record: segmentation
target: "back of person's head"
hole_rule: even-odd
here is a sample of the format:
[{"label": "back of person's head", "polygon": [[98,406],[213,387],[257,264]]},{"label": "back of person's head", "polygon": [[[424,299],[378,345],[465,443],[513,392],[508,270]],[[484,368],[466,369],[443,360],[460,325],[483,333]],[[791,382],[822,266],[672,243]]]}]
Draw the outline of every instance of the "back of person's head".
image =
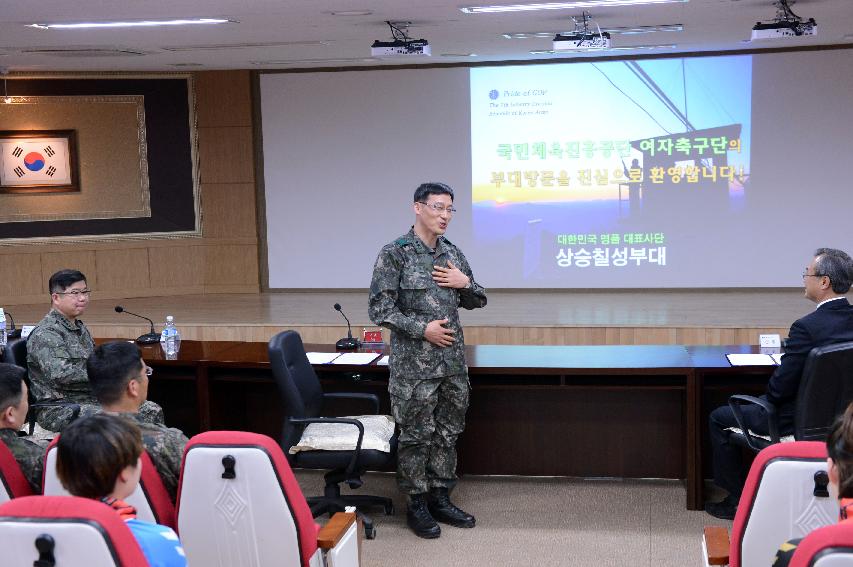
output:
[{"label": "back of person's head", "polygon": [[815,264],[815,274],[829,277],[833,291],[838,294],[846,294],[850,289],[853,282],[853,262],[848,254],[838,249],[826,248],[819,248],[814,255],[816,259]]},{"label": "back of person's head", "polygon": [[9,408],[13,406],[17,407],[21,403],[24,392],[23,388],[25,373],[24,369],[16,365],[4,363],[0,363],[0,416]]},{"label": "back of person's head", "polygon": [[846,409],[844,413],[837,418],[831,428],[826,441],[828,455],[832,460],[838,472],[838,498],[853,498],[853,402]]},{"label": "back of person's head", "polygon": [[414,193],[414,202],[427,202],[429,195],[440,195],[445,194],[450,196],[451,202],[454,198],[454,194],[452,188],[443,183],[433,182],[430,182],[419,185]]},{"label": "back of person's head", "polygon": [[143,450],[141,432],[135,424],[121,417],[104,414],[97,414],[92,416],[76,420],[63,430],[57,445],[57,474],[62,484],[72,495],[86,498],[99,499],[110,495],[113,491],[120,473],[128,466],[136,466]]},{"label": "back of person's head", "polygon": [[139,375],[143,365],[140,350],[135,344],[125,341],[116,341],[97,346],[87,360],[87,372],[90,385],[93,394],[102,405],[111,405],[121,400],[129,382]]},{"label": "back of person's head", "polygon": [[74,284],[81,281],[86,281],[86,276],[78,270],[64,269],[55,273],[50,277],[48,287],[51,294],[65,291],[69,287]]}]

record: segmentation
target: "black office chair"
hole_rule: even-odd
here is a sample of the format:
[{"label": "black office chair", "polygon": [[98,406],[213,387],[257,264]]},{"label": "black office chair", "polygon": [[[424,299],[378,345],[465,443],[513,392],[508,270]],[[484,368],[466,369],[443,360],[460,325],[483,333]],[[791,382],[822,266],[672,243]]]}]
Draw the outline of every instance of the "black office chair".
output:
[{"label": "black office chair", "polygon": [[[794,426],[794,439],[800,441],[824,441],[833,422],[853,400],[853,342],[844,342],[817,347],[811,350],[807,358],[795,403]],[[776,409],[774,405],[753,396],[737,395],[730,397],[729,404],[742,433],[730,432],[730,440],[739,445],[758,451],[770,445],[780,442]],[[769,440],[749,433],[742,416],[741,405],[756,404],[763,408],[768,420]]]},{"label": "black office chair", "polygon": [[[282,401],[284,420],[280,443],[292,467],[311,469],[332,469],[324,475],[326,483],[323,496],[306,498],[315,517],[324,513],[332,514],[344,510],[345,506],[356,506],[365,528],[365,535],[369,540],[376,536],[372,520],[361,512],[362,508],[382,506],[386,514],[394,514],[392,499],[385,497],[362,495],[341,495],[340,483],[345,482],[353,489],[361,487],[363,483],[360,477],[367,470],[393,470],[396,463],[397,437],[396,432],[390,441],[391,451],[387,453],[382,451],[361,449],[364,427],[359,421],[352,419],[323,417],[324,401],[331,399],[350,399],[363,400],[371,405],[373,415],[379,412],[379,400],[376,395],[367,393],[323,393],[319,380],[307,358],[301,338],[296,331],[285,331],[274,336],[268,344],[269,359]],[[301,451],[291,455],[288,450],[298,443],[306,426],[311,423],[350,423],[360,431],[355,451]]]},{"label": "black office chair", "polygon": [[33,434],[37,419],[38,411],[47,407],[59,407],[66,406],[72,409],[72,421],[78,417],[80,412],[80,406],[76,403],[59,400],[45,400],[37,401],[35,400],[31,383],[29,379],[27,357],[27,338],[18,338],[9,339],[0,361],[6,363],[17,365],[27,371],[24,378],[28,391],[29,411],[27,417],[29,435]]}]

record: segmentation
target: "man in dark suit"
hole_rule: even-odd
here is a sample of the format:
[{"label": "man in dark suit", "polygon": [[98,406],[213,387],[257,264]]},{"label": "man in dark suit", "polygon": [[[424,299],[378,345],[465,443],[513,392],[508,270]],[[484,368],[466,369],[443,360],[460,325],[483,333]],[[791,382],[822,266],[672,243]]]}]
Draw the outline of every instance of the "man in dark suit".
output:
[{"label": "man in dark suit", "polygon": [[[853,341],[853,307],[844,296],[850,289],[853,278],[853,262],[848,254],[837,249],[821,248],[816,251],[813,259],[803,274],[805,297],[818,304],[815,311],[795,321],[790,329],[781,364],[770,378],[765,395],[760,397],[776,406],[780,436],[793,434],[795,399],[806,360],[811,349],[832,343]],[[743,466],[740,446],[729,443],[729,428],[738,426],[730,408],[723,405],[710,414],[709,425],[715,483],[730,493],[722,502],[705,504],[705,510],[714,517],[733,520],[744,482],[746,473]],[[766,412],[756,404],[742,407],[744,420],[751,431],[761,435],[768,435]]]}]

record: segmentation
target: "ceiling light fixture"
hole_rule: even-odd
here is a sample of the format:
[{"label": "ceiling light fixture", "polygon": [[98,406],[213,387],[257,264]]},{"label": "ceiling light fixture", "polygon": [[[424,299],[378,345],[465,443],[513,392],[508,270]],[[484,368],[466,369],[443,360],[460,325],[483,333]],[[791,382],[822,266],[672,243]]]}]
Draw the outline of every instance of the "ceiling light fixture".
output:
[{"label": "ceiling light fixture", "polygon": [[472,6],[459,8],[464,13],[474,14],[483,13],[495,13],[529,11],[557,10],[598,7],[665,4],[672,3],[686,3],[690,0],[579,0],[568,2],[538,3],[503,5]]},{"label": "ceiling light fixture", "polygon": [[231,23],[239,23],[235,20],[216,18],[197,18],[195,19],[155,20],[102,22],[53,23],[36,23],[26,26],[41,29],[87,29],[110,28],[142,27],[177,26],[200,25],[207,25]]},{"label": "ceiling light fixture", "polygon": [[370,10],[345,10],[341,11],[333,11],[327,12],[331,15],[336,16],[350,17],[355,16],[368,16],[374,13]]},{"label": "ceiling light fixture", "polygon": [[[655,49],[673,49],[677,47],[676,43],[666,45],[647,45],[633,46],[611,47],[606,52],[617,51],[650,50]],[[561,50],[532,50],[528,52],[532,55],[563,55],[571,53]],[[575,50],[572,52],[596,52],[600,53],[603,50],[594,48],[584,49]]]}]

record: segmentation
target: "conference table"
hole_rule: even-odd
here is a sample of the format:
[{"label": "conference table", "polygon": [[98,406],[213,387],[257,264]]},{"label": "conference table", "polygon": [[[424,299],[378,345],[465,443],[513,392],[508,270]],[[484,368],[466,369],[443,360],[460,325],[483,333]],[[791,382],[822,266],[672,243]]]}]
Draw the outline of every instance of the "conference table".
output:
[{"label": "conference table", "polygon": [[[762,393],[773,366],[730,366],[725,354],[758,352],[758,348],[746,345],[710,346],[564,346],[478,345],[465,347],[472,392],[465,433],[459,439],[459,470],[465,474],[684,479],[687,509],[702,509],[703,479],[711,476],[707,432],[707,414],[734,393]],[[164,406],[167,424],[183,429],[189,435],[212,429],[255,431],[279,439],[283,416],[278,392],[270,368],[266,343],[227,341],[183,341],[179,354],[169,361],[159,345],[142,347],[144,360],[154,369],[148,397]],[[383,413],[391,413],[387,391],[388,367],[373,362],[367,365],[313,365],[326,391],[372,392],[379,396]],[[331,408],[337,416],[363,413],[364,408],[344,404]],[[335,352],[333,345],[305,344],[307,352]],[[387,355],[387,348],[374,352]]]}]

